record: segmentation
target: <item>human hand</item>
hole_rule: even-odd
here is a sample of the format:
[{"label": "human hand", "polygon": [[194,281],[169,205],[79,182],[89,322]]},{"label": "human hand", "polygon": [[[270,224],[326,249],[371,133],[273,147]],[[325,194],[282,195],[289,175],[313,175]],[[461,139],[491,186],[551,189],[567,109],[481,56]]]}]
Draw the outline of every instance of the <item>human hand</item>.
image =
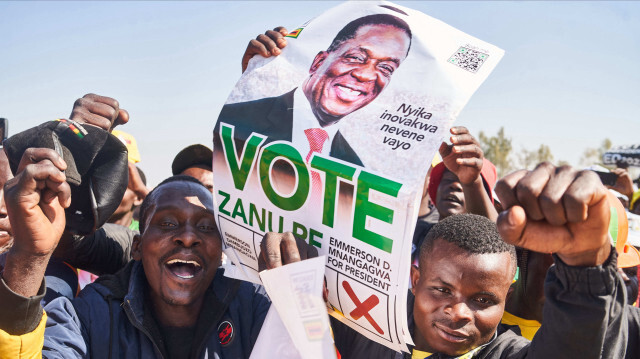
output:
[{"label": "human hand", "polygon": [[119,108],[119,102],[113,98],[92,94],[86,94],[81,98],[77,99],[74,104],[72,112],[69,119],[77,122],[81,124],[93,125],[110,132],[118,125],[126,124],[129,120],[129,115],[127,111]]},{"label": "human hand", "polygon": [[291,232],[280,233],[268,232],[264,236],[260,246],[261,250],[258,263],[260,271],[267,269],[271,269],[310,258],[317,257],[318,253],[316,248],[308,244],[303,240],[294,236]]},{"label": "human hand", "polygon": [[18,174],[13,178],[7,181],[4,191],[5,201],[9,219],[13,228],[14,242],[11,252],[25,254],[33,256],[45,256],[51,254],[57,245],[65,226],[65,215],[64,211],[71,203],[71,194],[69,185],[63,172],[67,166],[63,159],[53,150],[45,148],[29,148],[23,155],[18,168]]},{"label": "human hand", "polygon": [[556,253],[568,266],[594,266],[602,264],[608,258],[611,248],[608,232],[610,216],[610,206],[606,188],[602,185],[598,176],[592,171],[577,171],[568,166],[556,167],[546,162],[537,166],[533,171],[521,170],[507,175],[497,183],[495,190],[505,211],[501,213],[497,221],[498,229],[505,242],[534,251],[544,253]]},{"label": "human hand", "polygon": [[451,145],[443,142],[439,149],[440,154],[447,169],[456,175],[462,185],[470,185],[477,181],[482,181],[480,174],[483,164],[483,152],[477,140],[471,135],[466,127],[461,126],[451,127],[450,132],[453,136],[450,137]]},{"label": "human hand", "polygon": [[633,194],[634,190],[633,185],[633,181],[627,170],[623,168],[614,168],[611,172],[617,175],[616,183],[613,186],[605,185],[607,188],[611,188],[624,195],[631,201]]},{"label": "human hand", "polygon": [[256,39],[252,39],[249,43],[242,58],[242,72],[244,73],[248,66],[249,61],[254,55],[258,54],[266,58],[273,56],[281,55],[281,51],[287,44],[285,37],[289,32],[283,26],[274,28],[273,30],[268,30],[263,34],[258,35]]}]

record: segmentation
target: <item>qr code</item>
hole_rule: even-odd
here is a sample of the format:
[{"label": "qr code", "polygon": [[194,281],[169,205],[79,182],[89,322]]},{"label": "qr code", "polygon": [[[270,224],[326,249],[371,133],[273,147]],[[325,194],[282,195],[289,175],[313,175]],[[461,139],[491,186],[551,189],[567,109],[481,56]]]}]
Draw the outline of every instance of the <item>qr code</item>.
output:
[{"label": "qr code", "polygon": [[475,74],[489,56],[488,54],[464,47],[460,47],[457,52],[450,57],[448,61],[449,62],[461,68],[471,72]]}]

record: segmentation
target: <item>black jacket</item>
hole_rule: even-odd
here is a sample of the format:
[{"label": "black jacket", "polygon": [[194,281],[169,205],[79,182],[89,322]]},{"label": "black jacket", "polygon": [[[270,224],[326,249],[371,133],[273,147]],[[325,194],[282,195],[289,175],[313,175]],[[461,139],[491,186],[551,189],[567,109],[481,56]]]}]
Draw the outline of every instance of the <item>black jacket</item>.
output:
[{"label": "black jacket", "polygon": [[[496,337],[473,357],[481,359],[509,359],[532,358],[552,359],[561,358],[608,358],[613,359],[630,358],[640,358],[640,313],[638,308],[627,305],[624,283],[617,273],[615,248],[611,256],[601,267],[573,267],[565,265],[557,256],[554,265],[548,271],[545,286],[544,322],[531,343],[520,335],[519,329],[515,326],[499,325]],[[407,353],[399,353],[369,340],[332,318],[332,325],[337,348],[344,359],[369,358],[410,359],[411,355]],[[409,329],[413,333],[414,329],[413,316],[413,297],[410,293],[408,308]],[[449,357],[437,354],[432,359]]]}]

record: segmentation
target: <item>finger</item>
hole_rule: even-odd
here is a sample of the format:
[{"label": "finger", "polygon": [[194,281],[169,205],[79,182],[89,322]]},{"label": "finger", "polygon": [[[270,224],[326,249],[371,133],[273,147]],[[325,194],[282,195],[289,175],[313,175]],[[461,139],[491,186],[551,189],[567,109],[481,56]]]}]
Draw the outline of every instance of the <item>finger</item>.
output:
[{"label": "finger", "polygon": [[285,36],[289,34],[289,32],[286,28],[282,26],[279,26],[273,29],[273,30],[278,32]]},{"label": "finger", "polygon": [[472,167],[478,170],[479,171],[481,171],[483,165],[483,161],[482,160],[478,158],[471,157],[469,158],[457,158],[456,161],[457,164],[463,166],[468,167]]},{"label": "finger", "polygon": [[302,260],[300,251],[299,251],[296,239],[291,232],[283,233],[283,237],[281,243],[281,252],[282,264],[288,264],[301,261]]},{"label": "finger", "polygon": [[516,194],[516,184],[529,172],[526,170],[519,170],[508,175],[499,180],[496,184],[495,189],[494,189],[499,199],[501,204],[504,209],[509,209],[510,207],[519,205],[519,203]]},{"label": "finger", "polygon": [[34,164],[44,160],[48,160],[55,166],[62,171],[66,170],[67,166],[66,162],[62,158],[55,150],[47,148],[28,148],[23,154],[23,155],[18,166],[17,173],[22,172],[26,166],[30,164]]},{"label": "finger", "polygon": [[287,43],[287,42],[284,36],[280,32],[272,30],[268,30],[265,34],[270,38],[271,38],[278,48],[281,49],[285,47]]},{"label": "finger", "polygon": [[453,152],[459,154],[463,155],[466,157],[474,157],[478,159],[483,158],[483,152],[481,148],[477,145],[473,144],[469,144],[465,145],[454,145],[452,149]]},{"label": "finger", "polygon": [[503,212],[498,216],[497,223],[497,227],[502,239],[506,242],[517,246],[521,246],[521,239],[525,229],[527,220],[526,215],[523,208],[516,205]]},{"label": "finger", "polygon": [[576,171],[568,166],[557,167],[554,175],[551,176],[540,196],[538,201],[544,217],[551,225],[562,225],[566,223],[567,219],[567,213],[564,206],[563,197],[567,189],[575,177]]},{"label": "finger", "polygon": [[466,134],[461,134],[453,136],[450,137],[450,139],[451,143],[455,145],[478,144],[475,138],[471,134],[465,133]]},{"label": "finger", "polygon": [[[275,42],[272,38],[265,34],[260,34],[256,39],[265,47],[267,52],[271,55],[276,55],[280,54],[281,50],[280,50]],[[276,32],[271,32],[274,33]]]},{"label": "finger", "polygon": [[521,179],[516,186],[516,194],[519,204],[523,207],[529,219],[538,220],[542,220],[544,217],[538,201],[539,197],[546,185],[550,177],[554,170],[553,166],[546,162],[537,166],[534,170],[530,172]]},{"label": "finger", "polygon": [[566,246],[571,244],[571,235],[566,226],[554,226],[545,221],[535,221],[528,219],[528,215],[521,206],[515,206],[501,213],[498,218],[497,223],[498,230],[501,236],[504,241],[513,245],[541,253],[555,253],[560,251]]},{"label": "finger", "polygon": [[467,128],[463,126],[453,126],[452,128],[451,126],[450,132],[451,134],[456,135],[468,134],[469,132]]},{"label": "finger", "polygon": [[116,118],[119,108],[119,104],[117,100],[107,97],[97,95],[93,94],[87,94],[82,98],[78,99],[74,104],[74,110],[78,109],[82,109],[87,112],[95,114],[106,118],[112,121]]},{"label": "finger", "polygon": [[88,94],[86,94],[83,98],[91,100],[91,101],[104,104],[116,110],[116,113],[118,109],[119,111],[119,102],[115,99],[110,97],[97,95],[92,93]]},{"label": "finger", "polygon": [[61,183],[66,181],[66,177],[64,173],[55,167],[52,162],[48,160],[44,160],[37,163],[26,166],[23,172],[23,177],[28,180],[42,181],[49,180],[54,182]]},{"label": "finger", "polygon": [[65,181],[66,182],[56,182],[48,179],[42,182],[46,184],[43,190],[42,200],[49,205],[53,200],[57,199],[60,205],[64,208],[69,208],[71,201],[71,192],[69,184]]},{"label": "finger", "polygon": [[112,128],[117,126],[119,125],[123,125],[129,122],[129,112],[123,109],[119,109],[117,118],[116,119],[114,123]]},{"label": "finger", "polygon": [[108,131],[111,127],[111,123],[110,119],[99,115],[94,114],[90,112],[85,108],[74,108],[69,118],[71,120],[77,122],[81,124],[92,125]]},{"label": "finger", "polygon": [[270,232],[265,235],[261,243],[261,256],[265,263],[265,269],[270,269],[280,267],[282,263],[280,244],[282,240],[282,234]]},{"label": "finger", "polygon": [[439,148],[439,152],[441,156],[443,159],[449,155],[452,151],[452,146],[451,146],[444,142],[442,142]]},{"label": "finger", "polygon": [[606,197],[607,191],[601,183],[597,174],[592,171],[580,171],[573,181],[567,189],[562,199],[564,204],[568,222],[574,223],[583,221],[587,219],[589,207],[602,200]]}]

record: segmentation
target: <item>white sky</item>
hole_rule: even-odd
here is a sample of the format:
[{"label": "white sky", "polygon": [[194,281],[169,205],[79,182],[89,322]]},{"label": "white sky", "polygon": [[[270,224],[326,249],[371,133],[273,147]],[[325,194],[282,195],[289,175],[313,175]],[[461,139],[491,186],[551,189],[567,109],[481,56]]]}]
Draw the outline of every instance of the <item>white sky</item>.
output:
[{"label": "white sky", "polygon": [[[334,2],[225,2],[221,1],[199,2],[4,2],[0,3],[0,116],[10,120],[10,135],[48,120],[69,116],[74,100],[89,92],[115,97],[131,115],[131,122],[121,129],[136,136],[142,157],[141,165],[152,186],[170,175],[170,163],[179,150],[192,143],[210,144],[213,126],[222,105],[240,75],[240,60],[248,41],[266,29],[281,25],[293,29],[338,3]],[[469,127],[475,135],[481,130],[494,135],[502,125],[512,139],[516,151],[523,147],[533,149],[543,143],[550,146],[555,157],[576,164],[586,147],[597,147],[606,136],[616,145],[640,143],[640,65],[640,2],[434,2],[400,1],[402,5],[422,11],[472,35],[507,50],[505,57],[460,115],[456,123]]]}]

